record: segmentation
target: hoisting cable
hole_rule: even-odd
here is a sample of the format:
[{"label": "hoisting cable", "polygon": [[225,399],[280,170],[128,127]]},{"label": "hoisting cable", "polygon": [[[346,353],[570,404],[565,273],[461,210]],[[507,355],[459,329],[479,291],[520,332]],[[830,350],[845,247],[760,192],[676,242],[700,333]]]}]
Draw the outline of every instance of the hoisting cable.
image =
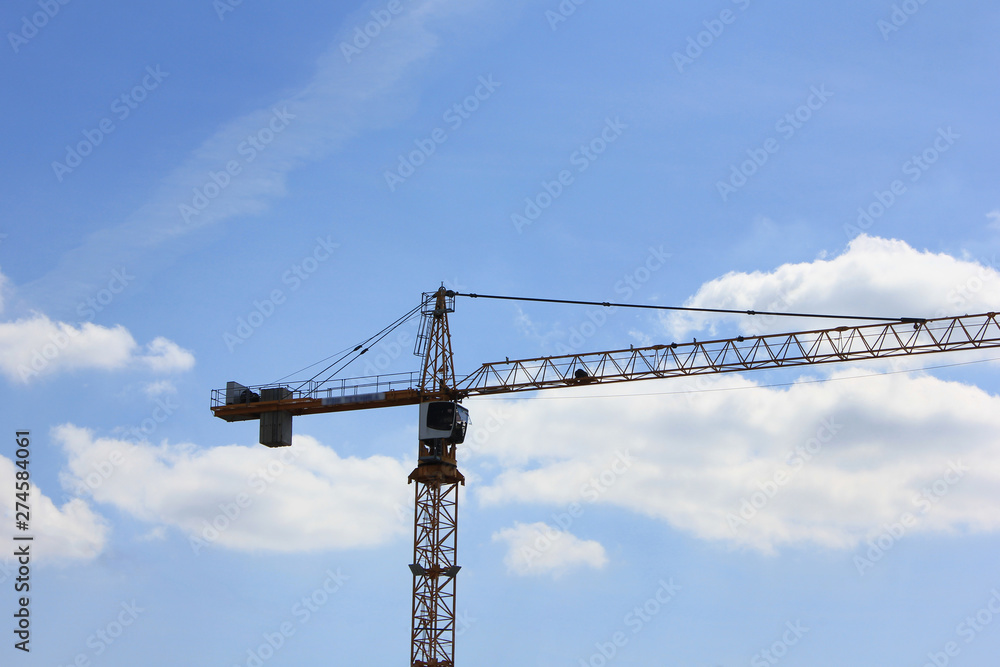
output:
[{"label": "hoisting cable", "polygon": [[613,307],[659,310],[693,312],[726,314],[779,316],[786,317],[838,319],[843,320],[863,320],[885,322],[896,322],[910,324],[922,324],[926,322],[927,318],[895,317],[850,316],[808,313],[798,313],[750,310],[686,307],[640,304],[628,304],[605,302],[539,298],[489,295],[470,293],[449,292],[448,295],[476,298],[519,301]]},{"label": "hoisting cable", "polygon": [[[298,391],[312,381],[349,357],[354,356],[344,363],[325,379],[318,383],[317,388],[323,385],[369,350],[372,345],[376,344],[393,331],[420,312],[423,304],[420,304],[378,332],[349,350],[339,358],[311,377],[298,385],[293,391]],[[314,366],[323,362],[318,362],[308,367]]]}]

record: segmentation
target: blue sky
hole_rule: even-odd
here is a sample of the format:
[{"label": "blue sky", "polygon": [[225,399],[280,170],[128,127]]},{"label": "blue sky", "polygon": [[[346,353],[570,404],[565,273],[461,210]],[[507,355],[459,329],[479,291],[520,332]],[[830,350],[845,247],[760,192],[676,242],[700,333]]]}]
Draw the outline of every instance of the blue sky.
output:
[{"label": "blue sky", "polygon": [[[216,0],[150,5],[19,0],[5,5],[0,212],[0,369],[7,443],[18,429],[30,429],[34,545],[30,655],[12,648],[13,560],[0,558],[5,665],[238,665],[403,664],[408,655],[412,489],[404,482],[416,456],[415,407],[297,418],[293,448],[274,452],[257,444],[256,423],[223,423],[209,413],[210,392],[233,379],[250,385],[274,381],[369,337],[442,284],[468,292],[672,305],[923,317],[993,311],[1000,305],[1000,205],[996,125],[999,10],[988,2],[704,3],[400,0],[355,4]],[[984,353],[718,377],[468,400],[474,425],[460,461],[469,482],[461,501],[458,660],[461,664],[751,666],[931,664],[992,665],[1000,640],[998,387],[995,356]],[[451,324],[458,375],[500,359],[816,327],[816,321],[651,315],[647,312],[459,299]],[[347,376],[416,370],[408,324],[343,373]],[[1,540],[13,545],[14,452],[0,451]],[[741,516],[742,503],[762,492],[767,502]]]}]

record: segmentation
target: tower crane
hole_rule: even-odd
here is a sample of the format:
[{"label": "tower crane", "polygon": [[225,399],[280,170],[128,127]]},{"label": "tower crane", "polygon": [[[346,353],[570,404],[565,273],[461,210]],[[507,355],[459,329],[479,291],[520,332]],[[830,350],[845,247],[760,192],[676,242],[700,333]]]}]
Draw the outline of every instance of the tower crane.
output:
[{"label": "tower crane", "polygon": [[[458,487],[466,482],[457,465],[456,448],[464,439],[470,415],[460,401],[470,397],[590,385],[878,359],[1000,347],[1000,322],[996,312],[929,319],[857,317],[839,319],[875,320],[879,323],[782,333],[650,346],[485,363],[464,378],[455,376],[448,320],[457,296],[502,299],[515,298],[460,293],[442,288],[424,295],[419,311],[422,318],[414,352],[423,358],[421,372],[315,382],[245,386],[235,382],[212,392],[211,408],[215,416],[227,421],[260,420],[260,443],[269,447],[291,446],[293,416],[407,405],[419,405],[418,460],[407,481],[415,486],[412,608],[410,667],[454,667],[457,557]],[[636,307],[750,314],[789,315],[785,313],[651,306]],[[560,301],[605,306],[626,306],[604,302]],[[546,299],[520,299],[528,301],[555,301]]]}]

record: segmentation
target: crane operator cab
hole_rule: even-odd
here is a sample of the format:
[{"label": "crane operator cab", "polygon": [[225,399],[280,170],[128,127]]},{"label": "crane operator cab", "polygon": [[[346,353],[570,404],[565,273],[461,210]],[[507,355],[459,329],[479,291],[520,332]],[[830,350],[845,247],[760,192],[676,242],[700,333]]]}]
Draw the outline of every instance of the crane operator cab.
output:
[{"label": "crane operator cab", "polygon": [[469,411],[457,402],[449,401],[437,401],[420,404],[419,427],[418,431],[419,439],[427,448],[427,458],[421,457],[422,462],[441,462],[443,457],[452,459],[454,455],[453,446],[464,442],[469,420]]},{"label": "crane operator cab", "polygon": [[455,444],[460,444],[464,441],[469,419],[469,411],[457,402],[443,401],[438,401],[420,404],[419,440],[446,439]]}]

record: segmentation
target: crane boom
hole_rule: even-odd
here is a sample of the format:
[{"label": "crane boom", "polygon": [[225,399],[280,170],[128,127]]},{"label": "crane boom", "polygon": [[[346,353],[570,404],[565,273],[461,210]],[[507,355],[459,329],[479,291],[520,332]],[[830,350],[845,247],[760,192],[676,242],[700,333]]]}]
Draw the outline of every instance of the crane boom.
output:
[{"label": "crane boom", "polygon": [[[230,421],[260,418],[263,413],[279,411],[297,415],[408,405],[437,400],[458,400],[468,397],[596,384],[779,368],[911,356],[942,352],[1000,347],[1000,321],[996,312],[982,314],[944,317],[909,323],[898,322],[837,327],[787,333],[656,345],[624,349],[487,363],[457,382],[454,390],[427,387],[421,392],[419,372],[339,380],[335,385],[292,390],[288,385],[239,386],[243,393],[234,392],[232,387],[213,391],[212,409],[215,416]],[[279,398],[266,401],[269,391],[282,388],[288,391]]]},{"label": "crane boom", "polygon": [[897,322],[786,333],[634,348],[483,364],[479,369],[458,383],[459,393],[463,396],[529,391],[593,383],[607,384],[629,381],[769,369],[917,355],[948,351],[1000,347],[1000,324],[995,313],[904,322]]}]

